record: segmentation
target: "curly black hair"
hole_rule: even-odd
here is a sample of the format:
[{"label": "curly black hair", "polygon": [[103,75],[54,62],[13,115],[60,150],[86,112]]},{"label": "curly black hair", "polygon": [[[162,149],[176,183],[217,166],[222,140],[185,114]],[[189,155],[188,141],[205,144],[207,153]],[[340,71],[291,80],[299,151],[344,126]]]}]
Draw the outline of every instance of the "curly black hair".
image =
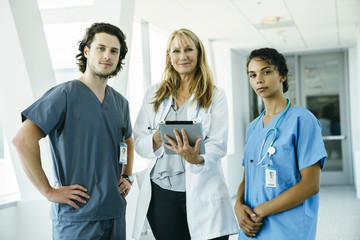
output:
[{"label": "curly black hair", "polygon": [[100,33],[105,33],[116,36],[119,40],[120,44],[120,49],[119,60],[117,66],[115,70],[109,77],[117,76],[117,74],[122,68],[124,64],[124,60],[128,50],[125,40],[126,40],[125,34],[117,27],[113,25],[106,23],[94,23],[87,29],[85,34],[82,40],[78,42],[78,46],[79,54],[76,55],[77,63],[79,69],[83,74],[86,69],[87,59],[84,55],[84,49],[86,45],[89,49],[94,39],[95,34]]},{"label": "curly black hair", "polygon": [[252,51],[249,56],[248,59],[247,66],[247,70],[249,64],[252,59],[257,57],[261,59],[271,65],[274,65],[276,69],[279,73],[282,76],[286,77],[286,79],[283,83],[283,93],[287,92],[289,88],[288,81],[288,71],[289,71],[287,66],[285,57],[281,54],[275,49],[271,48],[260,48],[262,49],[257,49]]}]

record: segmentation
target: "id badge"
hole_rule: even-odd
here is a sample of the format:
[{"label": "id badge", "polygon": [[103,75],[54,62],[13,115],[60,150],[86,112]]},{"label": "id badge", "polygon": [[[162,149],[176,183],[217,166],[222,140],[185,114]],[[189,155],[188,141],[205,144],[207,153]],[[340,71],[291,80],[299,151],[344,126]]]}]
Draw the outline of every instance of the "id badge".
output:
[{"label": "id badge", "polygon": [[122,164],[127,164],[127,144],[123,142],[121,142],[120,145],[120,156],[119,163]]},{"label": "id badge", "polygon": [[265,176],[266,184],[265,182],[266,187],[272,188],[276,188],[277,178],[277,171],[275,167],[266,167],[265,172]]}]

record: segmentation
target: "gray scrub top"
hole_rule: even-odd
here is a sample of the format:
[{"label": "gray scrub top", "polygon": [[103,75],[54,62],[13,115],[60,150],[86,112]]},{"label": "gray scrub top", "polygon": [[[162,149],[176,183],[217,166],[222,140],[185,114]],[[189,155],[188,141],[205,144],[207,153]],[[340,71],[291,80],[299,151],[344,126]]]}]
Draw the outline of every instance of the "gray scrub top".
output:
[{"label": "gray scrub top", "polygon": [[128,101],[119,93],[108,85],[106,89],[106,95],[102,105],[91,89],[79,80],[73,80],[51,88],[45,94],[22,113],[22,121],[29,119],[41,129],[49,138],[54,167],[55,185],[65,186],[79,184],[87,188],[90,197],[85,204],[74,201],[81,209],[77,210],[66,204],[52,203],[52,210],[51,215],[52,219],[60,221],[93,221],[117,218],[125,216],[126,201],[118,190],[118,180],[121,174],[122,165],[119,164],[120,148],[120,143],[123,139],[123,134],[126,139],[131,138],[132,132]]},{"label": "gray scrub top", "polygon": [[[163,154],[162,156],[158,158],[151,172],[151,177],[152,181],[162,188],[168,190],[180,192],[186,192],[185,171],[185,160],[176,154],[172,155]],[[177,105],[174,99],[173,100],[169,111],[164,120],[187,120],[187,109],[190,102],[190,98],[179,108],[177,108]]]}]

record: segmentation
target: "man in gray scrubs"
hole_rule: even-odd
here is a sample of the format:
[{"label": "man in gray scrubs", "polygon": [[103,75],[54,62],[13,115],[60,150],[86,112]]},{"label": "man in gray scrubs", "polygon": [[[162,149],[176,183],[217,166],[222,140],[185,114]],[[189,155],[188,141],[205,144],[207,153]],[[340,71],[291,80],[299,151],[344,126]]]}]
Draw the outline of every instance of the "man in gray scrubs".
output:
[{"label": "man in gray scrubs", "polygon": [[[119,93],[107,84],[108,79],[116,75],[122,68],[127,50],[124,34],[118,27],[104,23],[94,23],[87,31],[83,39],[79,43],[79,53],[77,57],[79,69],[83,74],[80,78],[56,86],[49,90],[38,100],[21,113],[23,123],[13,141],[23,165],[24,170],[31,181],[37,188],[52,204],[51,214],[53,222],[53,239],[125,239],[125,221],[126,197],[130,190],[132,181],[133,147],[132,129],[130,118],[128,101]],[[54,168],[55,186],[51,186],[41,166],[39,140],[45,136],[49,136]],[[121,155],[122,150],[128,156]]]}]

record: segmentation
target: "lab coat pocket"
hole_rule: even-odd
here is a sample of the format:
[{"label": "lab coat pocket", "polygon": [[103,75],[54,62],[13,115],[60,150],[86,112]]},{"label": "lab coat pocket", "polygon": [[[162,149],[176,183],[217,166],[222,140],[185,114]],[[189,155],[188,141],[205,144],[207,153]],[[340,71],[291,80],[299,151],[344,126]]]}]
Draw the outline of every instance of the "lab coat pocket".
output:
[{"label": "lab coat pocket", "polygon": [[223,199],[228,197],[228,191],[222,174],[217,167],[221,166],[216,166],[205,173],[199,174],[194,174],[192,177],[192,185],[193,189],[197,189],[196,193],[198,194],[196,198],[202,202],[215,201],[220,201]]}]

